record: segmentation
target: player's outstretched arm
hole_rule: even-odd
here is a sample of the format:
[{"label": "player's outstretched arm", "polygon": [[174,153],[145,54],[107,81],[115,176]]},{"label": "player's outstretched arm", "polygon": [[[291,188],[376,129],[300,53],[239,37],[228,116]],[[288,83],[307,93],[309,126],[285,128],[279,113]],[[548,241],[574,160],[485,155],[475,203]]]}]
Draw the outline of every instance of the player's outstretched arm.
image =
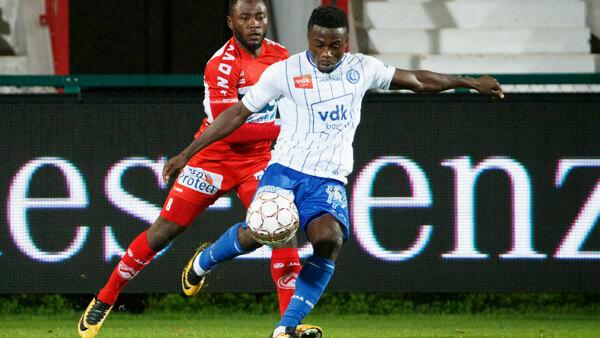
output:
[{"label": "player's outstretched arm", "polygon": [[422,70],[413,71],[396,69],[392,79],[390,89],[407,89],[418,93],[427,92],[439,92],[450,89],[461,88],[468,88],[476,90],[480,93],[490,95],[497,98],[504,98],[504,94],[502,89],[498,82],[495,78],[488,76],[484,76],[477,78],[473,78],[449,75]]},{"label": "player's outstretched arm", "polygon": [[189,159],[195,154],[209,145],[229,135],[235,130],[241,126],[252,113],[252,112],[245,107],[241,101],[223,111],[210,125],[206,130],[187,147],[181,152],[166,163],[163,169],[163,179],[166,184],[171,178],[176,177],[185,166]]}]

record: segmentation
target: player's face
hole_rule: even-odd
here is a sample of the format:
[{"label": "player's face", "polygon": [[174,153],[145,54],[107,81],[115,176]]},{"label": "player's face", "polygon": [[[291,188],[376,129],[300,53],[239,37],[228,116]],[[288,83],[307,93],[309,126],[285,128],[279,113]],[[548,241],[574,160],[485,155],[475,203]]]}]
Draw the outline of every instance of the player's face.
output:
[{"label": "player's face", "polygon": [[267,9],[263,1],[258,0],[244,0],[238,2],[235,7],[232,14],[228,18],[228,26],[232,31],[237,41],[245,47],[248,51],[253,52],[260,48],[261,44],[267,33],[268,27]]},{"label": "player's face", "polygon": [[309,49],[312,60],[317,66],[318,70],[325,73],[330,72],[333,70],[344,55],[348,40],[348,31],[344,28],[326,28],[315,25],[309,29],[308,36]]}]

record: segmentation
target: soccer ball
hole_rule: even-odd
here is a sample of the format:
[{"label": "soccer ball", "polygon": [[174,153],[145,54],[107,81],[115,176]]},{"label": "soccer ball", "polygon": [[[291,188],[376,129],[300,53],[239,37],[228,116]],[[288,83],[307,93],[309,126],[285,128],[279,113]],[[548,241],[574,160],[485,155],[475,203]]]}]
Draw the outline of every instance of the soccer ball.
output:
[{"label": "soccer ball", "polygon": [[248,209],[246,220],[251,236],[257,241],[262,244],[272,246],[278,245],[286,242],[292,238],[298,229],[299,223],[298,211],[291,197],[271,192],[263,192],[256,196]]}]

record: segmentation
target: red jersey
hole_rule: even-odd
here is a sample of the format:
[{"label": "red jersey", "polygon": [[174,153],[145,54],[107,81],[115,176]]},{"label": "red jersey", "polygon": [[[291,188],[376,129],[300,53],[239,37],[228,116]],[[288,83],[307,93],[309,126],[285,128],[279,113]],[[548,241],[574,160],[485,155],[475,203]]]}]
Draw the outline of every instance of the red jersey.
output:
[{"label": "red jersey", "polygon": [[[255,58],[239,45],[233,37],[207,62],[204,76],[205,96],[203,104],[207,117],[194,137],[198,137],[215,118],[223,111],[236,103],[259,79],[265,69],[272,64],[288,58],[288,50],[280,44],[267,39],[263,39],[260,55]],[[215,160],[230,159],[238,154],[243,157],[270,154],[271,144],[277,137],[280,128],[274,124],[277,102],[273,101],[262,110],[251,115],[243,125],[227,137],[214,143],[194,156],[208,160]]]}]

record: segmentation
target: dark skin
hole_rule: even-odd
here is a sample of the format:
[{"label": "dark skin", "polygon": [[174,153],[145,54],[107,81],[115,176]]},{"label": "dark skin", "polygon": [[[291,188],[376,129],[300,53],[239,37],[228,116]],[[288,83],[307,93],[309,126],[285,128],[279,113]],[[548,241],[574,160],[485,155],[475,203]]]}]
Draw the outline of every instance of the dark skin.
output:
[{"label": "dark skin", "polygon": [[[473,89],[482,94],[489,95],[494,98],[502,99],[505,95],[495,78],[484,76],[477,78],[470,78],[448,75],[421,70],[415,71],[396,69],[391,82],[391,89],[407,89],[418,93],[431,92],[437,92],[461,87]],[[194,154],[210,144],[228,135],[244,123],[252,113],[240,101],[233,106],[222,112],[205,132],[178,155],[170,159],[163,169],[163,179],[167,182],[177,176],[180,171]],[[348,31],[344,28],[327,28],[314,25],[308,30],[308,48],[312,60],[320,72],[325,73],[332,72],[344,55],[348,41]],[[306,235],[313,247],[315,255],[332,260],[336,259],[341,249],[343,241],[343,235],[341,225],[331,214],[326,214],[314,220],[307,226]],[[262,245],[254,240],[247,229],[240,229],[238,235],[242,247],[247,250],[258,248]]]},{"label": "dark skin", "polygon": [[[266,35],[268,28],[267,8],[262,0],[239,0],[227,18],[228,27],[233,31],[234,37],[240,46],[256,57],[260,55],[262,43]],[[150,248],[155,251],[160,251],[187,228],[176,223],[159,216],[147,231],[147,238]],[[295,236],[292,240],[277,247],[282,248],[297,247]]]},{"label": "dark skin", "polygon": [[228,27],[232,30],[237,43],[249,53],[256,58],[260,55],[262,42],[266,36],[268,29],[268,23],[267,8],[262,0],[245,0],[238,1],[233,10],[227,18]]}]

